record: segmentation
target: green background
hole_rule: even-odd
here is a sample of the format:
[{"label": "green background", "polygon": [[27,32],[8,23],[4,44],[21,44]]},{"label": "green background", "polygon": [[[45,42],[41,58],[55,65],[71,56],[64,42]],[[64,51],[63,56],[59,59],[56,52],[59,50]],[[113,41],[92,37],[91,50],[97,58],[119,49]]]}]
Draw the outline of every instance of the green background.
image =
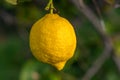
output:
[{"label": "green background", "polygon": [[[76,33],[77,39],[77,46],[75,54],[73,58],[69,60],[62,71],[58,71],[53,67],[47,64],[37,61],[33,56],[29,47],[29,36],[30,30],[33,24],[39,19],[49,12],[44,10],[45,7],[48,2],[48,0],[18,0],[18,4],[17,5],[13,5],[8,3],[4,0],[0,0],[0,80],[80,80],[91,66],[96,59],[101,55],[104,48],[104,45],[102,40],[98,34],[99,34],[94,28],[92,24],[81,11],[79,11],[77,7],[75,6],[71,0],[54,0],[54,5],[57,10],[56,12],[61,16],[67,18],[73,25]],[[120,8],[114,8],[110,5],[106,4],[102,1],[102,5],[98,5],[100,8],[106,26],[105,27],[108,34],[112,37],[118,35],[119,37],[120,29]],[[120,72],[119,72],[117,67],[111,56],[105,62],[100,69],[91,80],[120,80]],[[87,6],[89,6],[93,11],[96,15],[95,7],[91,1],[92,0],[85,0]]]}]

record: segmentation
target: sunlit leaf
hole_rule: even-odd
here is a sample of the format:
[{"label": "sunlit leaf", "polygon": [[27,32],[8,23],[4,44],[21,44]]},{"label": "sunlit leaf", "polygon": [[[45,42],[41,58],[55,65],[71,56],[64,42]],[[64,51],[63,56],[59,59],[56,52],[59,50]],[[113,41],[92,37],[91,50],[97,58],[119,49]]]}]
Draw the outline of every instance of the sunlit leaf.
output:
[{"label": "sunlit leaf", "polygon": [[4,0],[7,2],[13,5],[17,5],[17,0]]}]

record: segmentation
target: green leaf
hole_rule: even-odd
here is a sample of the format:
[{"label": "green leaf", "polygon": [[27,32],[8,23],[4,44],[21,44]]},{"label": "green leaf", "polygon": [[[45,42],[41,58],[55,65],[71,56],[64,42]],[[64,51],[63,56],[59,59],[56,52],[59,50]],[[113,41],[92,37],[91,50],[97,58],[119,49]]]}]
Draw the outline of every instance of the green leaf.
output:
[{"label": "green leaf", "polygon": [[17,5],[17,0],[4,0],[7,2],[13,5]]}]

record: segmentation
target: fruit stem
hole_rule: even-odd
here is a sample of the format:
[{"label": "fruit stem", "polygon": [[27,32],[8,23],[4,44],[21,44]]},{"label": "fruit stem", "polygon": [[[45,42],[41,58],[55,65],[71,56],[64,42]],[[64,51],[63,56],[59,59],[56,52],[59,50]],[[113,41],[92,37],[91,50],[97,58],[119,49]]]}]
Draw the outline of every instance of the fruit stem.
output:
[{"label": "fruit stem", "polygon": [[49,0],[49,1],[46,7],[45,6],[45,10],[50,10],[50,13],[53,14],[53,10],[55,9],[53,5],[53,0]]}]

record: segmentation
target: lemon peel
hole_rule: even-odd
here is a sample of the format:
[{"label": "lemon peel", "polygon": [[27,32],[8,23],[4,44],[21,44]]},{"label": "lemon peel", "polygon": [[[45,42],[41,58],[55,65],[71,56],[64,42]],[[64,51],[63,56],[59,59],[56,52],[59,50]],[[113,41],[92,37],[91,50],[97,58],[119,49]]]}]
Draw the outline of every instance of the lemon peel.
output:
[{"label": "lemon peel", "polygon": [[55,67],[59,70],[62,70],[65,65],[65,64],[74,54],[74,53],[76,46],[76,37],[75,32],[73,27],[68,20],[62,17],[61,17],[57,14],[46,14],[45,16],[40,19],[33,25],[31,30],[30,33],[30,47],[33,54],[38,60],[43,62],[46,63],[50,64]]}]

